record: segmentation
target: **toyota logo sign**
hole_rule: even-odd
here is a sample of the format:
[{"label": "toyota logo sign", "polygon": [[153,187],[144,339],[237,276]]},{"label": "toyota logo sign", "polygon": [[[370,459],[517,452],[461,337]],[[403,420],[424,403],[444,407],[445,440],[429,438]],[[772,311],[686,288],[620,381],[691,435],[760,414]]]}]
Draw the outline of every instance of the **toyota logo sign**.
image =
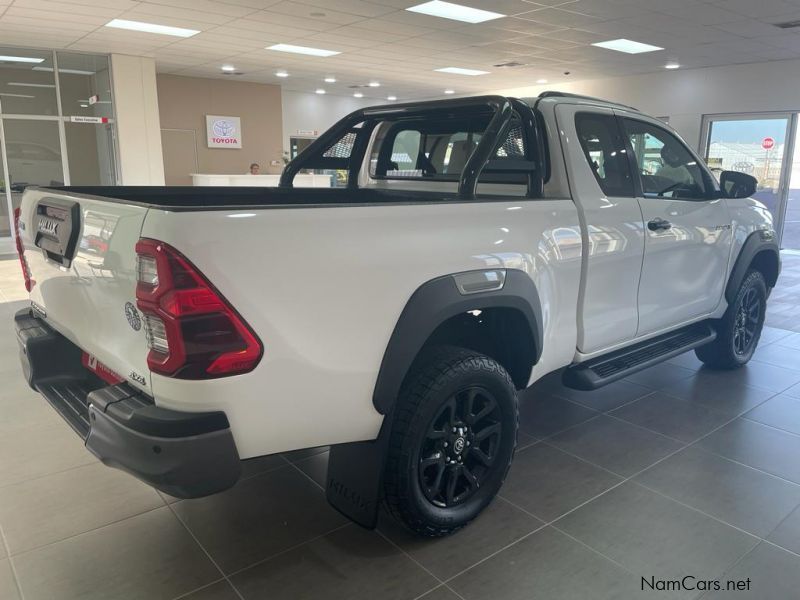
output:
[{"label": "toyota logo sign", "polygon": [[241,126],[239,117],[212,115],[207,115],[207,143],[209,148],[242,148],[241,135]]}]

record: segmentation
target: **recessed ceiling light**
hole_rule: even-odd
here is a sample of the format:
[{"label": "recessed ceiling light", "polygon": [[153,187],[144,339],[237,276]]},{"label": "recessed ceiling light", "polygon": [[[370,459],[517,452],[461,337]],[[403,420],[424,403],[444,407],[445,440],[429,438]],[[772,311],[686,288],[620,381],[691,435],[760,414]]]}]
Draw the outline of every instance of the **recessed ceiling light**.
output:
[{"label": "recessed ceiling light", "polygon": [[357,92],[352,95],[356,98],[363,98],[363,93]]},{"label": "recessed ceiling light", "polygon": [[630,54],[635,54],[662,50],[664,48],[648,44],[621,38],[619,39],[611,40],[590,44],[594,46]]},{"label": "recessed ceiling light", "polygon": [[289,77],[289,73],[285,71],[279,71],[275,73],[275,76],[283,78]]},{"label": "recessed ceiling light", "polygon": [[86,104],[81,103],[80,106],[82,108],[88,108],[88,106],[90,105]]},{"label": "recessed ceiling light", "polygon": [[339,51],[335,51],[288,44],[276,44],[265,48],[265,49],[283,52],[302,54],[306,55],[323,57],[327,57],[339,54],[341,53]]},{"label": "recessed ceiling light", "polygon": [[435,69],[435,71],[440,72],[454,74],[473,76],[489,74],[489,72],[480,70],[470,69],[455,67],[447,67],[443,68]]},{"label": "recessed ceiling light", "polygon": [[439,0],[433,0],[405,9],[408,11],[470,23],[479,23],[503,17],[507,15],[490,11],[473,8]]},{"label": "recessed ceiling light", "polygon": [[236,70],[235,66],[231,65],[223,65],[221,68],[222,71],[229,72],[233,72]]},{"label": "recessed ceiling light", "polygon": [[392,95],[393,96],[388,96],[387,99],[389,101],[396,101],[397,99],[397,97]]},{"label": "recessed ceiling light", "polygon": [[548,80],[546,79],[539,79],[535,82],[538,84],[544,84],[548,83]]},{"label": "recessed ceiling light", "polygon": [[445,91],[444,89],[444,94],[454,94],[455,92],[454,90],[450,89],[446,89]]},{"label": "recessed ceiling light", "polygon": [[370,87],[380,87],[381,84],[379,82],[375,81],[371,81],[368,85]]},{"label": "recessed ceiling light", "polygon": [[321,95],[326,93],[326,90],[321,88],[319,88],[315,90],[316,95],[317,94],[319,94]]},{"label": "recessed ceiling light", "polygon": [[666,64],[664,68],[671,70],[677,69],[680,68],[680,64],[678,63],[673,62],[671,63]]},{"label": "recessed ceiling light", "polygon": [[334,83],[337,81],[335,77],[330,76],[324,78],[324,82],[329,83]]},{"label": "recessed ceiling light", "polygon": [[143,32],[181,37],[190,37],[195,35],[201,31],[198,30],[168,26],[144,22],[121,19],[114,19],[105,24],[106,27],[124,29]]},{"label": "recessed ceiling light", "polygon": [[6,85],[17,87],[24,87],[45,88],[55,88],[54,84],[27,83],[24,82],[10,82]]},{"label": "recessed ceiling light", "polygon": [[[93,71],[81,70],[77,69],[73,69],[59,68],[58,71],[60,73],[75,74],[84,75],[93,75],[96,73]],[[51,67],[36,66],[31,69],[35,71],[53,72],[53,68]]]},{"label": "recessed ceiling light", "polygon": [[41,63],[46,59],[42,58],[25,57],[4,55],[0,57],[0,62],[9,62],[32,63]]},{"label": "recessed ceiling light", "polygon": [[1,98],[2,97],[6,97],[25,98],[35,98],[35,96],[33,95],[20,94],[8,93],[0,93]]}]

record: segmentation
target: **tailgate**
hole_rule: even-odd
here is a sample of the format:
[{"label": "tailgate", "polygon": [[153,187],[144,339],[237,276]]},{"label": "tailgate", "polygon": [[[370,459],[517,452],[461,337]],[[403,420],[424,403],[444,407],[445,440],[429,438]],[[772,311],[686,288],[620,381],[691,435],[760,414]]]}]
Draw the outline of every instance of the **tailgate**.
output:
[{"label": "tailgate", "polygon": [[29,189],[24,193],[20,218],[20,234],[32,280],[31,299],[35,307],[52,327],[117,374],[149,393],[150,377],[146,359],[148,351],[140,313],[136,307],[136,248],[147,207],[87,195],[43,189]]}]

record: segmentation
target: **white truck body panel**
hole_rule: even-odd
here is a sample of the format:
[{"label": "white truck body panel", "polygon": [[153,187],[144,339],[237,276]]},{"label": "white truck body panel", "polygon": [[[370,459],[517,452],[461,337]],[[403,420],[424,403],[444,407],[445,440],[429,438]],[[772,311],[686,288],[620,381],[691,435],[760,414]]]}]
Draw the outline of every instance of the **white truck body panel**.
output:
[{"label": "white truck body panel", "polygon": [[[68,269],[48,260],[34,245],[36,232],[28,228],[20,233],[24,245],[31,250],[25,253],[36,283],[30,294],[32,303],[44,310],[48,320],[65,336],[89,354],[100,358],[105,365],[137,387],[150,393],[149,385],[150,373],[146,363],[147,347],[140,322],[138,331],[130,326],[126,317],[126,302],[135,306],[136,270],[136,256],[132,250],[140,236],[147,209],[136,205],[110,202],[104,199],[58,193],[58,197],[80,202],[81,228],[76,256]],[[33,212],[37,203],[55,195],[43,190],[30,190],[25,192],[21,218],[23,223],[35,223]]]},{"label": "white truck body panel", "polygon": [[[576,325],[574,317],[580,276],[580,230],[575,205],[569,200],[512,201],[258,210],[175,212],[150,209],[141,236],[167,241],[194,262],[251,325],[264,344],[264,357],[252,373],[229,378],[193,382],[152,375],[153,391],[158,405],[185,411],[223,410],[228,417],[242,458],[298,448],[375,438],[383,419],[371,403],[377,374],[394,326],[410,296],[420,285],[443,274],[498,267],[526,271],[537,285],[543,305],[544,351],[532,379],[571,362],[575,348]],[[211,239],[196,232],[213,232]]]}]

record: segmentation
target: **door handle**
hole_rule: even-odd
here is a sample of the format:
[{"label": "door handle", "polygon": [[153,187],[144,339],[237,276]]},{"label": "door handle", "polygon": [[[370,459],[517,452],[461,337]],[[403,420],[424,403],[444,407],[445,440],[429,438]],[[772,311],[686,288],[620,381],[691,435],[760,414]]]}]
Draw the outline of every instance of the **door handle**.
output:
[{"label": "door handle", "polygon": [[648,229],[651,231],[669,230],[672,226],[672,223],[662,218],[658,217],[653,219],[647,223]]}]

